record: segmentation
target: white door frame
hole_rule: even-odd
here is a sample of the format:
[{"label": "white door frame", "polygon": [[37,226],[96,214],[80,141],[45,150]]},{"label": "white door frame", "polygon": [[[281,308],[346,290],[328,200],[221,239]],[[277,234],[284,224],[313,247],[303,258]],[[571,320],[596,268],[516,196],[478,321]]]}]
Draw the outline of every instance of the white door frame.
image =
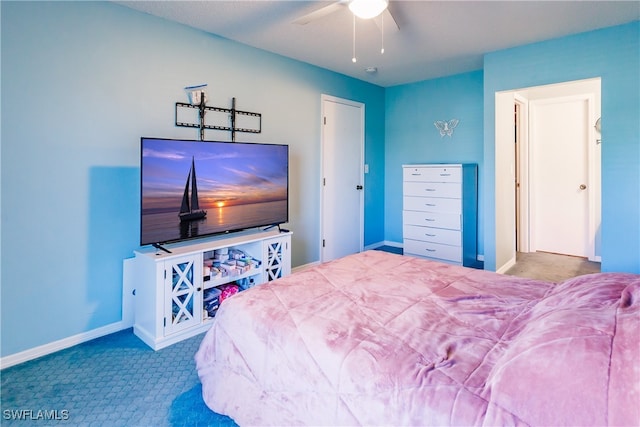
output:
[{"label": "white door frame", "polygon": [[516,264],[516,228],[515,183],[515,149],[514,136],[515,122],[514,117],[515,91],[495,92],[495,188],[495,248],[496,272],[503,273]]},{"label": "white door frame", "polygon": [[519,226],[517,230],[517,240],[518,244],[516,250],[522,252],[530,252],[529,229],[530,231],[529,204],[529,188],[530,184],[529,173],[529,107],[528,100],[522,95],[515,93],[515,102],[519,109],[518,121],[517,125],[518,131],[518,145],[517,172],[518,170],[517,182],[519,194],[517,212],[518,216],[517,223]]},{"label": "white door frame", "polygon": [[[355,107],[360,109],[360,123],[361,133],[359,166],[360,164],[360,181],[364,186],[364,149],[365,127],[365,104],[358,102],[329,95],[321,94],[321,113],[320,120],[321,136],[320,171],[321,175],[319,180],[320,188],[320,227],[319,246],[320,262],[324,261],[323,239],[324,233],[325,208],[323,179],[325,178],[324,162],[325,154],[325,128],[324,124],[325,112],[325,101],[339,103]],[[359,220],[360,224],[359,235],[359,250],[362,251],[364,247],[364,190],[359,191]]]},{"label": "white door frame", "polygon": [[[572,81],[540,86],[508,90],[495,93],[495,182],[494,186],[495,204],[495,249],[496,271],[503,273],[515,264],[515,247],[511,251],[510,242],[515,240],[515,231],[508,230],[509,216],[515,221],[515,206],[510,203],[511,192],[501,191],[502,180],[508,175],[510,170],[509,161],[514,158],[501,152],[501,148],[508,148],[508,141],[513,142],[513,132],[509,133],[507,123],[514,124],[513,113],[513,104],[510,110],[505,103],[511,100],[528,104],[531,99],[538,99],[594,93],[594,83],[597,79],[598,97],[590,104],[589,113],[589,188],[592,192],[589,198],[590,215],[589,224],[595,252],[592,261],[602,261],[596,241],[601,238],[599,228],[601,221],[601,145],[597,142],[599,137],[593,126],[600,112],[600,106],[596,104],[600,99],[600,78]],[[519,166],[521,171],[528,168],[529,149],[521,150],[520,161],[525,162]],[[524,179],[527,183],[523,191],[528,191],[528,187],[531,183],[527,172]],[[528,215],[530,207],[524,210],[521,205],[521,213]],[[521,200],[528,201],[528,196],[521,192]],[[526,141],[528,146],[529,137],[527,132],[521,142]],[[521,120],[528,122],[521,109]],[[530,222],[530,217],[523,220]],[[523,218],[519,218],[522,226]]]}]

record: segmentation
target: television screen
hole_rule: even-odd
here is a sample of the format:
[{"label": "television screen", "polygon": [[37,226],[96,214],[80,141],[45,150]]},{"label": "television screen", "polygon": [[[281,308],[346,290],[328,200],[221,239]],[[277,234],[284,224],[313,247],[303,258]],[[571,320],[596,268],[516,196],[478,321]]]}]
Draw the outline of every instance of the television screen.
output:
[{"label": "television screen", "polygon": [[141,142],[141,245],[166,243],[195,238],[203,236],[266,226],[277,225],[288,222],[288,145],[273,144],[206,141],[176,140],[142,137]]}]

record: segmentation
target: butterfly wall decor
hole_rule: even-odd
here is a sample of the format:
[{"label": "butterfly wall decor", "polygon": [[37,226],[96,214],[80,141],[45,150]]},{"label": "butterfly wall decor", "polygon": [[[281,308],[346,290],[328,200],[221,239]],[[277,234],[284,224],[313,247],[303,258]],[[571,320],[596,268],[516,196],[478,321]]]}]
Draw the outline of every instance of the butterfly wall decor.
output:
[{"label": "butterfly wall decor", "polygon": [[446,121],[438,120],[434,122],[435,127],[439,130],[441,137],[447,136],[451,137],[456,126],[458,125],[459,121],[458,119],[453,119]]}]

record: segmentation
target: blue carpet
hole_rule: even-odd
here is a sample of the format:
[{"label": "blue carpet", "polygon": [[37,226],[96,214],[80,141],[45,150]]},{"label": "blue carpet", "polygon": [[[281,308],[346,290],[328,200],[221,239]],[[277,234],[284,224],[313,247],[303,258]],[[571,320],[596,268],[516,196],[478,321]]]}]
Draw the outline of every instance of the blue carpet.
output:
[{"label": "blue carpet", "polygon": [[377,250],[393,253],[398,254],[403,254],[403,248],[396,247],[385,245],[383,246],[381,246],[374,249]]},{"label": "blue carpet", "polygon": [[128,329],[69,348],[1,371],[1,412],[0,425],[5,426],[154,426],[237,426],[232,419],[215,413],[207,408],[202,398],[201,387],[195,368],[194,355],[202,339],[202,334],[155,352],[148,347]]}]

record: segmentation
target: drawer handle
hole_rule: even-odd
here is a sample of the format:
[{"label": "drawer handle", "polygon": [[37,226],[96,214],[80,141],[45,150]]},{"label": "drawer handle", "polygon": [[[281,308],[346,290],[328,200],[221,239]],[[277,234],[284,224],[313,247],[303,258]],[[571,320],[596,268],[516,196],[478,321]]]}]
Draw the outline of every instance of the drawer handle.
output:
[{"label": "drawer handle", "polygon": [[451,176],[451,174],[449,173],[441,173],[440,176]]},{"label": "drawer handle", "polygon": [[433,207],[438,206],[436,204],[432,203],[425,203],[425,206],[428,206]]},{"label": "drawer handle", "polygon": [[436,191],[436,189],[430,188],[426,188],[425,191],[430,192]]},{"label": "drawer handle", "polygon": [[431,218],[425,218],[425,221],[430,222],[432,222],[436,220],[432,218]]},{"label": "drawer handle", "polygon": [[433,249],[426,248],[425,250],[428,252],[437,252],[435,251],[437,250]]},{"label": "drawer handle", "polygon": [[430,237],[436,237],[436,235],[434,234],[425,233],[425,236]]},{"label": "drawer handle", "polygon": [[421,173],[413,173],[410,175],[415,176],[421,176]]}]

